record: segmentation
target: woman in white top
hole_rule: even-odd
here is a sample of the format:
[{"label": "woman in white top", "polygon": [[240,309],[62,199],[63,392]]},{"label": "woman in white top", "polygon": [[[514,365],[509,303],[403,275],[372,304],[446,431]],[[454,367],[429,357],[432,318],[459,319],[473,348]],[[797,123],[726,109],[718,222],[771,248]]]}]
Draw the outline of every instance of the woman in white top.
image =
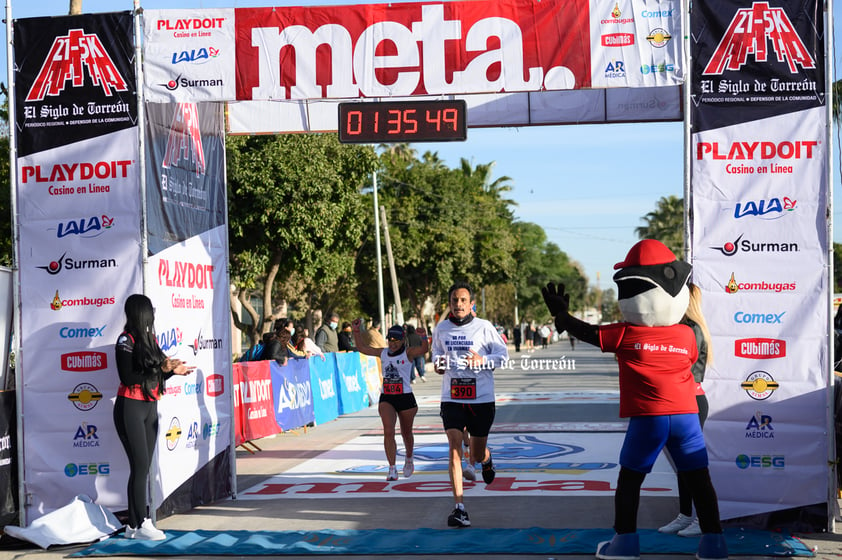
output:
[{"label": "woman in white top", "polygon": [[389,466],[387,481],[398,480],[396,465],[397,447],[395,434],[396,422],[400,422],[401,435],[405,446],[405,462],[403,468],[403,476],[408,479],[414,471],[413,454],[414,445],[413,424],[418,408],[410,382],[415,357],[426,354],[429,342],[425,331],[422,327],[416,330],[421,339],[421,347],[406,347],[403,327],[396,325],[390,328],[387,335],[388,348],[373,348],[365,343],[361,334],[361,320],[357,319],[351,324],[357,350],[363,354],[381,358],[383,380],[378,408],[384,431],[384,447]]}]

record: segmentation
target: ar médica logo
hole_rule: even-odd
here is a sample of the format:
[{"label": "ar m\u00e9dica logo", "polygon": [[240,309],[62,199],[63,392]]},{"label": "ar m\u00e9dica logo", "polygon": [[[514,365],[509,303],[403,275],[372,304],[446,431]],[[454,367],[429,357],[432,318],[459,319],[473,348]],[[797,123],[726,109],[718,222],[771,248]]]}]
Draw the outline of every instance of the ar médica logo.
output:
[{"label": "ar m\u00e9dica logo", "polygon": [[768,60],[770,43],[778,61],[786,61],[791,73],[798,73],[797,64],[806,69],[815,68],[815,61],[801,39],[795,31],[794,27],[783,8],[771,8],[767,2],[754,2],[751,7],[737,10],[728,28],[703,72],[703,75],[720,75],[726,70],[738,71],[747,61],[749,54],[753,54],[756,61],[762,63]]},{"label": "ar m\u00e9dica logo", "polygon": [[85,74],[89,75],[94,85],[101,87],[104,94],[109,97],[116,91],[128,91],[128,85],[118,71],[113,61],[104,48],[97,35],[84,33],[81,29],[69,30],[68,35],[55,38],[49,53],[25,99],[26,102],[42,101],[47,95],[54,96],[59,95],[65,88],[69,80],[71,87],[83,87],[85,83]]}]

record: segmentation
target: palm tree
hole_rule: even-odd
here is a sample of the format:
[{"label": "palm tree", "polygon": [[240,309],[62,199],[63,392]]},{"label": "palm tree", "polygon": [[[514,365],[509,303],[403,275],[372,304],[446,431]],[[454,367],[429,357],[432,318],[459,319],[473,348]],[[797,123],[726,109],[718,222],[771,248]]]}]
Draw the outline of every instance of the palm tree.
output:
[{"label": "palm tree", "polygon": [[647,224],[636,228],[635,232],[640,239],[656,239],[662,242],[673,251],[674,255],[681,257],[684,253],[684,200],[674,195],[661,198],[657,203],[655,210],[646,214],[642,219]]}]

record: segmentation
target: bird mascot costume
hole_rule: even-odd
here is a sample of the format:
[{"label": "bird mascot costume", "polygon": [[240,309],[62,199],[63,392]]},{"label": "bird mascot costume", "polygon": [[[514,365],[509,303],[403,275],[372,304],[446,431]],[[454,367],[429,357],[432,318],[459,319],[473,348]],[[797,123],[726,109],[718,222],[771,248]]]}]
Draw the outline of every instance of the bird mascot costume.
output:
[{"label": "bird mascot costume", "polygon": [[699,421],[691,368],[698,354],[694,332],[690,327],[679,323],[686,311],[689,300],[688,280],[691,272],[691,265],[676,258],[672,251],[659,241],[648,239],[634,245],[623,261],[615,265],[619,307],[625,322],[605,325],[592,325],[569,315],[569,295],[562,284],[549,284],[541,291],[559,332],[566,330],[572,336],[616,355],[619,367],[620,417],[629,417],[628,428],[620,454],[620,469],[615,496],[614,538],[598,545],[595,557],[605,560],[638,560],[640,556],[637,516],[641,486],[663,448],[669,451],[677,469],[688,481],[702,532],[697,555],[698,560],[721,560],[729,558],[719,516],[717,497],[709,473],[707,452]]}]

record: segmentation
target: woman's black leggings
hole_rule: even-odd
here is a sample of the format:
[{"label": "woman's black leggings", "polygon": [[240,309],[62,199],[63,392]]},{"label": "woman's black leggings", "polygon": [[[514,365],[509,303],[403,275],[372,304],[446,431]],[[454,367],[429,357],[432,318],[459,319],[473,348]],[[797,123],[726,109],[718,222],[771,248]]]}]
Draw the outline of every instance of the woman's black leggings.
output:
[{"label": "woman's black leggings", "polygon": [[128,459],[130,470],[127,488],[128,508],[128,525],[133,528],[138,528],[147,516],[147,484],[158,431],[157,401],[144,401],[117,396],[113,413],[115,427]]}]

